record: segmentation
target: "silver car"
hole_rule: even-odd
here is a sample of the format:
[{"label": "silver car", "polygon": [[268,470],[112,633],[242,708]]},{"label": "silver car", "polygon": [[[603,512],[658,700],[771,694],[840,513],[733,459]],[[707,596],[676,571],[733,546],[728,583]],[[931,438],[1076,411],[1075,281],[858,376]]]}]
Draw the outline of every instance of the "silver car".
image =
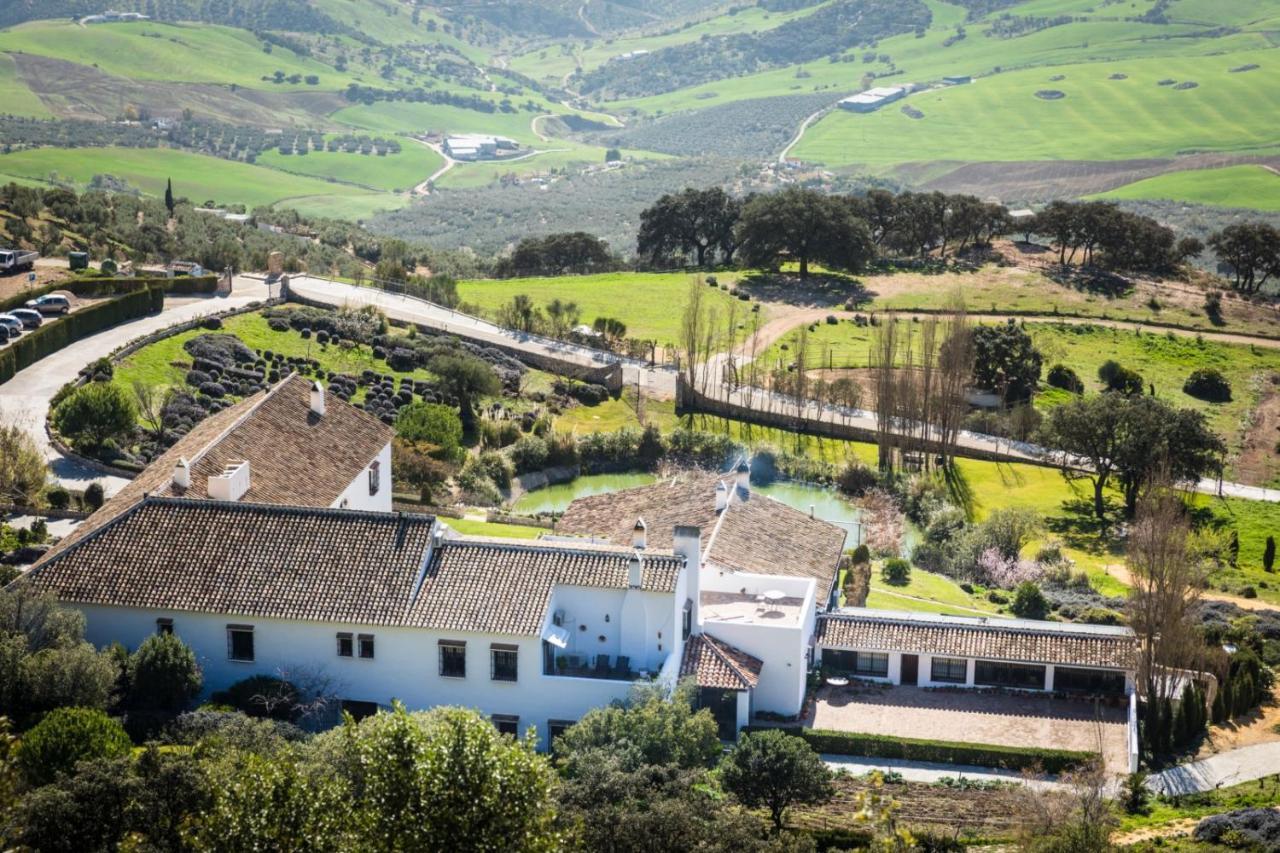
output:
[{"label": "silver car", "polygon": [[18,308],[12,310],[8,313],[22,322],[23,326],[27,329],[34,329],[40,327],[43,321],[43,317],[38,310],[27,308]]},{"label": "silver car", "polygon": [[54,294],[46,294],[27,302],[25,307],[37,311],[42,314],[67,314],[70,310],[70,303],[66,296]]},{"label": "silver car", "polygon": [[24,326],[21,320],[9,314],[0,314],[0,331],[4,334],[6,339],[18,337],[23,332]]}]

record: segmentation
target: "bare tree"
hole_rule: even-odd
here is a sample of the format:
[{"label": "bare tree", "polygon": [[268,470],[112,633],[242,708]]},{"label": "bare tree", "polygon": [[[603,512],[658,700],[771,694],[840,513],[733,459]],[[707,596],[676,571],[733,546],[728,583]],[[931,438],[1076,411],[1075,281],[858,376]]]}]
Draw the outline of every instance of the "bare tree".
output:
[{"label": "bare tree", "polygon": [[679,350],[684,360],[684,372],[687,385],[695,389],[697,380],[697,369],[703,358],[701,347],[704,334],[703,325],[705,318],[703,293],[706,286],[700,277],[691,278],[682,316]]},{"label": "bare tree", "polygon": [[132,393],[137,404],[140,419],[146,429],[158,438],[164,433],[164,410],[173,397],[173,389],[168,387],[157,388],[157,386],[145,383],[140,380],[135,380],[132,384]]},{"label": "bare tree", "polygon": [[48,472],[44,458],[28,433],[15,424],[0,423],[0,502],[32,507],[36,504],[44,487]]},{"label": "bare tree", "polygon": [[871,368],[874,376],[878,465],[881,470],[890,470],[893,466],[894,413],[897,408],[895,370],[899,347],[896,315],[890,314],[879,325],[873,337],[870,355]]},{"label": "bare tree", "polygon": [[1095,761],[1061,775],[1059,785],[1052,788],[1030,784],[1031,780],[1011,791],[1010,811],[1019,819],[1019,849],[1030,851],[1069,851],[1073,853],[1100,853],[1113,849],[1108,839],[1116,821],[1107,793],[1107,777],[1101,761]]},{"label": "bare tree", "polygon": [[954,457],[961,425],[967,409],[966,392],[972,376],[974,357],[974,346],[971,327],[965,309],[963,298],[957,293],[953,298],[942,323],[941,343],[938,348],[937,389],[936,400],[932,414],[937,433],[938,451],[945,465],[950,465]]}]

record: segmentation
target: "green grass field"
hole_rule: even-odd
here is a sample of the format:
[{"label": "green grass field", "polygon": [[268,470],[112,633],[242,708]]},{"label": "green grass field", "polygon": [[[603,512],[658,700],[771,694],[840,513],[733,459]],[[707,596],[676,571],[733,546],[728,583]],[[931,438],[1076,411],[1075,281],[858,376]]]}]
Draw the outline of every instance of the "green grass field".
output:
[{"label": "green grass field", "polygon": [[48,118],[52,115],[40,99],[29,88],[18,72],[15,62],[8,54],[0,53],[0,114],[7,114],[39,118]]},{"label": "green grass field", "polygon": [[[892,105],[867,115],[836,111],[813,125],[793,151],[794,157],[830,166],[877,165],[931,160],[1000,161],[1073,159],[1102,160],[1172,156],[1196,151],[1280,151],[1270,117],[1280,111],[1280,65],[1268,64],[1270,51],[1249,51],[1220,56],[1179,56],[1067,65],[1005,73],[979,79],[970,85],[914,93],[906,101],[925,116],[914,120]],[[1183,90],[1156,84],[1163,79],[1198,82],[1198,88]],[[1253,61],[1263,66],[1249,73],[1230,73],[1228,68]],[[1034,95],[1039,90],[1062,91],[1066,98],[1044,101]],[[1108,79],[1114,73],[1127,74],[1127,80]]]},{"label": "green grass field", "polygon": [[112,174],[150,195],[163,195],[167,180],[172,178],[176,196],[186,196],[198,204],[210,199],[222,204],[240,203],[250,208],[289,200],[289,206],[302,207],[305,199],[313,197],[349,197],[354,208],[375,202],[382,207],[397,207],[397,197],[310,177],[295,175],[260,166],[171,149],[138,149],[107,147],[78,149],[39,148],[0,155],[0,175],[49,181],[55,172],[58,180],[84,186],[97,174]]},{"label": "green grass field", "polygon": [[546,530],[537,527],[487,522],[470,519],[447,518],[441,517],[441,521],[461,534],[472,536],[481,536],[524,539],[536,539]]},{"label": "green grass field", "polygon": [[330,117],[335,121],[355,128],[382,133],[471,133],[503,135],[530,146],[538,141],[529,125],[535,113],[523,112],[509,113],[497,112],[489,113],[452,106],[411,102],[391,102],[381,101],[370,105],[357,105],[343,108]]},{"label": "green grass field", "polygon": [[[275,91],[324,89],[332,91],[343,88],[359,74],[341,73],[313,59],[298,57],[278,46],[269,55],[262,50],[262,43],[248,31],[205,24],[170,24],[151,21],[85,27],[62,20],[34,22],[0,32],[0,52],[20,51],[93,66],[103,72],[133,79],[177,82],[234,84],[248,88]],[[260,78],[272,76],[279,69],[287,75],[318,75],[320,86],[267,83]]]},{"label": "green grass field", "polygon": [[[459,295],[463,302],[476,307],[489,316],[516,294],[526,294],[541,307],[554,299],[576,302],[580,310],[582,323],[590,324],[599,316],[615,317],[626,323],[628,336],[656,340],[661,344],[674,342],[679,332],[681,316],[692,278],[688,273],[642,273],[621,272],[583,276],[462,281],[458,286]],[[724,291],[707,287],[706,298],[723,317],[735,302],[740,316],[748,323],[749,303],[737,300]],[[761,323],[767,319],[767,308],[761,306]],[[721,283],[728,283],[733,275],[720,275]]]},{"label": "green grass field", "polygon": [[1280,210],[1280,174],[1266,167],[1257,165],[1242,165],[1232,167],[1174,172],[1135,182],[1095,196],[1104,199],[1138,199],[1175,200],[1207,205],[1274,211]]},{"label": "green grass field", "polygon": [[1003,610],[982,596],[966,593],[956,582],[945,576],[913,567],[911,571],[908,584],[899,586],[886,583],[881,577],[879,565],[873,565],[870,575],[870,585],[866,606],[874,608],[942,613],[950,615],[976,615],[999,614]]},{"label": "green grass field", "polygon": [[400,153],[382,156],[340,152],[314,151],[302,156],[294,154],[284,155],[275,149],[264,152],[257,159],[257,164],[292,173],[347,183],[382,191],[408,191],[435,172],[444,162],[443,158],[433,150],[410,140],[402,140]]}]

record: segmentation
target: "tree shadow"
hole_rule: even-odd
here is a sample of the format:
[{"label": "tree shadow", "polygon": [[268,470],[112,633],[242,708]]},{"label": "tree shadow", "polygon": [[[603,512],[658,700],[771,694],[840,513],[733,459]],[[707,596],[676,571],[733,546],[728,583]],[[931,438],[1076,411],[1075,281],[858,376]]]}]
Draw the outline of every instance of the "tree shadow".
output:
[{"label": "tree shadow", "polygon": [[1066,546],[1091,554],[1119,556],[1124,552],[1120,541],[1111,535],[1115,525],[1113,520],[1123,513],[1123,503],[1110,495],[1106,499],[1106,518],[1100,519],[1095,515],[1092,496],[1081,495],[1075,484],[1070,483],[1075,496],[1064,500],[1061,505],[1062,514],[1045,518],[1045,525],[1048,530],[1058,536]]},{"label": "tree shadow", "polygon": [[1109,299],[1121,298],[1132,294],[1134,290],[1133,282],[1118,274],[1092,267],[1078,267],[1067,264],[1050,266],[1045,272],[1046,276],[1055,282],[1078,291],[1103,296]]},{"label": "tree shadow", "polygon": [[974,517],[976,507],[975,498],[972,487],[963,471],[958,466],[950,465],[944,468],[942,472],[943,478],[949,494],[954,504],[963,511],[967,520],[972,521]]},{"label": "tree shadow", "polygon": [[753,272],[740,279],[737,287],[757,299],[807,307],[819,307],[842,306],[854,310],[872,302],[878,294],[867,289],[863,282],[856,278],[838,273],[813,273],[806,279],[801,279],[797,274],[787,273]]}]

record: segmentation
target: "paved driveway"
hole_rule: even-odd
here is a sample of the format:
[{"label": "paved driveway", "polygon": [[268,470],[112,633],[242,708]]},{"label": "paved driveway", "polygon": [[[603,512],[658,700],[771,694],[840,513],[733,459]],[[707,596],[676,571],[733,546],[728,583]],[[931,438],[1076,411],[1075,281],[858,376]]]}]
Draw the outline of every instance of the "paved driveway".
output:
[{"label": "paved driveway", "polygon": [[1101,752],[1108,772],[1127,773],[1126,710],[1119,707],[1096,707],[1091,703],[1057,699],[1045,694],[1001,694],[962,690],[928,690],[920,688],[853,685],[844,689],[822,688],[811,719],[806,724],[814,728],[895,736],[977,743]]},{"label": "paved driveway", "polygon": [[1280,741],[1243,747],[1218,754],[1205,759],[1174,767],[1152,775],[1148,780],[1148,787],[1159,793],[1174,795],[1208,791],[1216,788],[1230,786],[1280,773]]}]

